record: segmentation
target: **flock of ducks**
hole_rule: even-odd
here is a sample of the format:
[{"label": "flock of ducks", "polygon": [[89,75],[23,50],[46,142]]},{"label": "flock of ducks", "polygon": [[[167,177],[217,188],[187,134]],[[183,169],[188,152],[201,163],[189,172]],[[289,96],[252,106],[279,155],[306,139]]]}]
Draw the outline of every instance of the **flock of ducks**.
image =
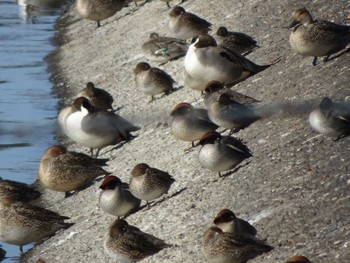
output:
[{"label": "flock of ducks", "polygon": [[[248,147],[232,134],[269,115],[260,101],[229,89],[235,84],[270,67],[278,61],[265,65],[258,65],[244,57],[259,46],[253,38],[242,33],[230,32],[224,26],[218,29],[215,36],[209,35],[213,24],[179,6],[174,6],[169,14],[169,28],[174,37],[164,37],[152,32],[149,40],[140,47],[146,58],[154,62],[163,63],[184,56],[185,86],[205,93],[204,102],[205,108],[195,108],[189,103],[178,103],[171,112],[171,133],[179,140],[191,142],[193,147],[201,146],[197,158],[202,166],[220,174],[230,171],[253,155]],[[143,163],[137,164],[131,171],[129,184],[123,182],[105,169],[108,159],[97,158],[101,149],[109,145],[121,144],[131,141],[140,128],[118,115],[113,108],[113,98],[107,91],[95,87],[90,81],[74,99],[73,103],[59,112],[58,121],[63,133],[80,145],[90,148],[91,155],[69,151],[63,145],[55,145],[48,148],[42,156],[39,169],[39,180],[45,188],[55,191],[64,192],[66,197],[87,187],[99,177],[103,178],[99,203],[101,210],[117,218],[109,228],[103,245],[108,255],[119,262],[136,262],[173,246],[128,224],[125,217],[142,209],[141,200],[146,201],[147,208],[151,207],[150,202],[159,198],[168,192],[175,179],[166,172]],[[0,240],[21,246],[33,242],[38,242],[60,230],[68,228],[74,224],[66,222],[69,218],[30,203],[40,198],[41,193],[30,186],[9,180],[0,180],[1,205],[0,218]],[[213,226],[206,230],[203,236],[202,247],[205,258],[211,263],[244,263],[274,248],[257,238],[257,229],[227,209],[222,209],[213,221]],[[330,55],[349,47],[350,39],[350,27],[313,19],[308,10],[304,7],[294,12],[290,42],[292,49],[301,55],[314,57],[314,66],[318,57],[325,57],[326,62]],[[350,134],[350,112],[348,103],[336,103],[327,97],[309,114],[310,126],[320,133],[338,139]],[[153,100],[156,95],[173,91],[175,82],[171,76],[162,70],[152,67],[147,62],[140,62],[134,69],[136,86]],[[113,15],[126,5],[127,0],[77,0],[76,7],[79,14],[86,19],[97,21],[99,27],[101,21]],[[295,256],[287,260],[288,263],[304,263],[311,262],[304,256]],[[226,136],[222,134],[225,129],[230,130]],[[192,39],[192,44],[187,43],[187,39]]]}]

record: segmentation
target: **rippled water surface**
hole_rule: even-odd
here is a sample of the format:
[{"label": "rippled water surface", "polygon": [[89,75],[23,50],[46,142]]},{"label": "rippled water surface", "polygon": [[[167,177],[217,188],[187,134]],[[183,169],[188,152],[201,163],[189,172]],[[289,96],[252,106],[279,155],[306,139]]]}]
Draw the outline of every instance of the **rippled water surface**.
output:
[{"label": "rippled water surface", "polygon": [[[64,0],[20,0],[16,1],[8,0],[0,0],[0,169],[2,178],[31,183],[35,180],[41,155],[48,146],[54,144],[57,111],[56,110],[57,100],[51,93],[52,85],[49,81],[49,74],[47,70],[47,65],[43,59],[55,48],[50,41],[54,34],[54,24]],[[0,243],[7,252],[7,257],[11,257],[2,262],[14,262],[13,257],[19,257],[19,247]],[[26,246],[24,251],[31,247]]]}]

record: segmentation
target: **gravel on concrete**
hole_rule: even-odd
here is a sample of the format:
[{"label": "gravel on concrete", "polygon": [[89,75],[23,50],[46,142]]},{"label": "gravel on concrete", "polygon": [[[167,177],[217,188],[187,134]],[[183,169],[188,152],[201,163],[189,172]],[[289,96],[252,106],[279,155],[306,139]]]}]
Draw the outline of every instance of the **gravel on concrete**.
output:
[{"label": "gravel on concrete", "polygon": [[[281,115],[259,121],[235,135],[245,141],[253,153],[253,157],[235,173],[224,178],[201,167],[197,158],[199,148],[189,149],[190,143],[178,141],[170,134],[169,113],[178,102],[189,102],[198,107],[203,107],[202,94],[183,86],[183,58],[160,66],[150,63],[166,71],[177,81],[179,89],[167,96],[159,96],[152,102],[135,87],[133,70],[137,63],[145,60],[141,53],[141,45],[153,31],[163,35],[171,36],[167,26],[169,10],[162,1],[153,0],[135,7],[133,3],[102,23],[97,30],[95,22],[81,19],[76,12],[74,3],[57,22],[57,50],[48,57],[55,93],[62,98],[62,106],[70,103],[79,90],[90,80],[98,87],[107,89],[115,97],[114,108],[122,106],[119,114],[142,127],[135,139],[119,148],[107,147],[101,151],[101,157],[111,158],[107,169],[124,181],[129,182],[131,169],[138,163],[143,162],[168,172],[176,179],[166,199],[148,210],[142,210],[128,217],[128,222],[176,246],[162,251],[142,262],[206,262],[201,250],[201,237],[219,210],[228,208],[255,226],[261,238],[265,238],[274,250],[251,261],[268,263],[285,262],[287,258],[297,254],[305,255],[313,262],[349,262],[350,256],[350,137],[336,141],[317,134],[310,127],[307,121],[307,113],[294,115]],[[265,64],[277,58],[281,59],[279,63],[236,85],[234,89],[263,101],[276,101],[287,100],[297,104],[306,101],[319,102],[325,95],[339,101],[350,95],[350,54],[346,53],[326,63],[320,60],[316,67],[311,65],[312,57],[304,58],[290,50],[289,41],[291,14],[304,3],[315,17],[344,24],[349,12],[349,3],[345,0],[332,1],[326,0],[311,1],[245,0],[228,1],[224,0],[189,0],[182,5],[186,10],[195,13],[213,23],[213,33],[220,25],[253,36],[261,47],[250,54],[249,58],[259,64]],[[45,206],[71,218],[75,225],[67,230],[58,233],[22,256],[21,262],[36,262],[40,257],[47,262],[113,262],[103,250],[104,235],[115,218],[98,209],[99,182],[69,198],[64,199],[64,194],[46,190],[42,201]],[[88,152],[86,148],[79,146],[62,136],[58,136],[59,140],[73,150]],[[170,2],[173,6],[178,0]]]}]

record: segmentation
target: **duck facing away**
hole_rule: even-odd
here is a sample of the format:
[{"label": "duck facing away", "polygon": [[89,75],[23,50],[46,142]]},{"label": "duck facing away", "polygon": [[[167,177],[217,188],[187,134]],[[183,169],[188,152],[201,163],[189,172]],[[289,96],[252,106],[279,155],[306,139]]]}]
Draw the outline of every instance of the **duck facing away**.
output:
[{"label": "duck facing away", "polygon": [[88,99],[97,111],[98,110],[105,110],[103,111],[109,110],[113,110],[112,104],[114,100],[111,94],[109,93],[105,90],[98,88],[96,88],[94,84],[92,82],[88,82],[85,88],[80,91],[76,97],[84,97]]},{"label": "duck facing away", "polygon": [[202,248],[204,255],[209,262],[214,263],[245,263],[249,260],[254,258],[264,253],[270,252],[273,248],[259,240],[231,233],[224,233],[220,228],[216,227],[210,227],[205,233],[203,237]]},{"label": "duck facing away", "polygon": [[176,37],[183,39],[190,39],[202,33],[208,33],[211,29],[212,24],[196,15],[192,13],[186,11],[183,7],[179,6],[175,6],[169,13],[169,28]]},{"label": "duck facing away", "polygon": [[251,37],[243,33],[238,32],[234,32],[228,31],[229,30],[225,27],[219,27],[216,33],[215,37],[217,41],[218,45],[220,45],[226,48],[234,51],[243,55],[245,55],[249,53],[256,48],[258,48],[257,42]]},{"label": "duck facing away", "polygon": [[96,178],[100,176],[110,174],[99,165],[103,164],[107,161],[103,160],[94,159],[84,154],[67,151],[65,147],[61,145],[55,145],[48,148],[42,156],[39,168],[39,181],[47,188],[56,191],[65,192],[67,197],[67,192],[78,190],[90,183]]},{"label": "duck facing away", "polygon": [[119,11],[126,5],[128,1],[126,0],[76,0],[76,7],[78,14],[84,18],[98,22],[97,23],[97,27],[100,27],[100,21],[104,20],[114,15],[115,13]]},{"label": "duck facing away", "polygon": [[58,213],[42,208],[29,204],[21,202],[16,202],[10,198],[3,198],[0,202],[0,240],[7,243],[20,246],[20,251],[23,252],[22,246],[34,242],[38,242],[47,237],[51,236],[61,229],[66,229],[74,224],[63,222],[70,218],[68,217],[59,215]]},{"label": "duck facing away", "polygon": [[104,246],[105,250],[110,257],[119,262],[127,263],[138,262],[145,258],[153,255],[157,253],[163,249],[171,246],[160,239],[154,236],[149,234],[142,231],[138,228],[134,226],[130,225],[123,219],[118,219],[111,225],[105,239]]},{"label": "duck facing away", "polygon": [[131,193],[138,198],[147,202],[147,206],[149,207],[149,201],[156,199],[167,193],[171,186],[175,181],[173,177],[166,172],[152,167],[145,163],[139,163],[132,169],[131,174],[129,185]]},{"label": "duck facing away", "polygon": [[350,47],[350,26],[336,24],[328,21],[320,20],[313,20],[313,19],[309,11],[304,7],[296,10],[293,14],[293,21],[289,27],[294,29],[290,35],[290,44],[293,51],[304,56],[310,56],[314,57],[312,64],[316,66],[317,58],[325,56],[325,62],[329,59],[330,55],[342,50]]}]

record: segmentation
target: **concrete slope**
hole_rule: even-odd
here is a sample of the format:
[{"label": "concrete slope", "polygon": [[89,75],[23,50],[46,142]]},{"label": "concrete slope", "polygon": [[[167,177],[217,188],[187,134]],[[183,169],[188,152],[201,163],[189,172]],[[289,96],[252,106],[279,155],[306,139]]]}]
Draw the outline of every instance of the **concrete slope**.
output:
[{"label": "concrete slope", "polygon": [[[136,7],[132,3],[114,16],[102,22],[102,26],[96,30],[96,23],[78,18],[74,5],[58,20],[57,50],[48,58],[56,93],[61,96],[64,104],[70,103],[74,95],[90,81],[108,90],[115,97],[114,108],[121,106],[120,115],[143,127],[137,138],[119,148],[107,147],[101,151],[101,157],[110,158],[108,170],[125,181],[129,181],[131,169],[138,163],[145,162],[152,166],[169,172],[176,180],[169,192],[171,197],[149,209],[138,212],[127,218],[128,222],[176,246],[162,251],[142,262],[206,262],[201,250],[202,235],[211,224],[214,217],[222,208],[230,208],[238,216],[251,222],[256,228],[260,237],[266,239],[268,244],[274,246],[274,250],[251,261],[268,263],[285,262],[287,258],[297,254],[304,254],[313,262],[349,262],[350,256],[350,137],[337,141],[319,135],[312,130],[307,121],[310,102],[313,106],[325,96],[341,101],[350,94],[349,83],[350,79],[349,52],[325,64],[321,61],[315,66],[311,65],[312,57],[304,58],[291,50],[289,44],[290,29],[285,28],[290,24],[293,11],[305,3],[315,18],[343,23],[349,12],[348,1],[268,1],[240,0],[234,1],[220,0],[210,1],[190,0],[181,5],[187,10],[197,14],[213,23],[215,29],[221,26],[253,36],[261,47],[247,57],[259,64],[265,64],[280,57],[280,62],[236,85],[234,89],[263,101],[279,101],[288,100],[299,107],[287,108],[287,113],[257,122],[235,135],[247,143],[253,154],[250,162],[228,177],[219,178],[217,174],[202,168],[198,161],[198,148],[187,150],[191,144],[178,141],[172,137],[169,124],[169,113],[178,102],[190,102],[199,107],[204,104],[200,93],[185,87],[149,103],[145,95],[135,88],[133,70],[138,62],[147,61],[141,54],[141,45],[153,31],[163,35],[171,36],[167,26],[169,10],[162,1],[154,0]],[[40,257],[47,262],[113,262],[104,251],[103,242],[106,231],[115,218],[98,209],[99,186],[98,182],[85,190],[67,199],[60,193],[45,191],[44,201],[46,206],[72,218],[75,225],[40,244],[22,257],[22,262],[36,262]],[[160,66],[150,62],[170,74],[183,87],[183,58]],[[62,142],[68,145],[70,149],[88,152],[86,148],[81,147],[61,137]],[[170,2],[173,6],[178,0]]]}]

